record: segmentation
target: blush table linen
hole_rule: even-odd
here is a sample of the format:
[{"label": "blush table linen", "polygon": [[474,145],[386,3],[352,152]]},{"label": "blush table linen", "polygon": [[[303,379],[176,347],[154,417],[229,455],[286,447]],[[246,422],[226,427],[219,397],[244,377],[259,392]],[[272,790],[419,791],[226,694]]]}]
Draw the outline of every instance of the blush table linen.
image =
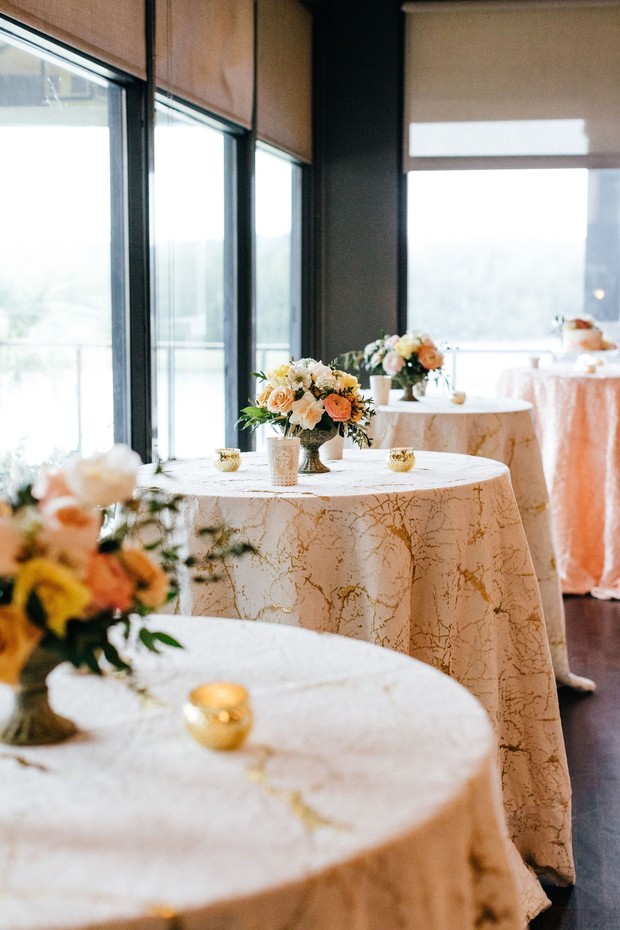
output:
[{"label": "blush table linen", "polygon": [[606,363],[593,375],[578,372],[568,365],[556,365],[543,369],[510,369],[502,373],[498,388],[501,393],[524,398],[533,404],[551,506],[551,520],[561,582],[564,593],[589,594],[602,599],[620,598],[620,365]]},{"label": "blush table linen", "polygon": [[548,495],[541,455],[533,419],[531,403],[516,398],[468,398],[462,406],[451,403],[447,397],[429,395],[414,403],[399,402],[394,391],[387,406],[378,406],[371,432],[375,448],[411,446],[423,450],[462,453],[498,460],[509,466],[513,487],[538,580],[554,670],[558,683],[591,692],[595,686],[591,680],[573,673],[569,664],[564,605],[552,537]]},{"label": "blush table linen", "polygon": [[[343,460],[330,463],[330,474],[299,477],[298,485],[286,488],[271,487],[265,456],[244,453],[240,471],[222,477],[207,460],[169,463],[167,477],[154,476],[152,466],[141,469],[140,483],[156,483],[187,496],[182,520],[187,532],[199,527],[224,525],[238,530],[256,547],[257,553],[231,560],[215,582],[200,584],[187,580],[181,591],[180,612],[295,625],[369,641],[414,656],[449,674],[476,695],[491,717],[498,739],[498,761],[509,833],[520,855],[532,870],[565,885],[574,880],[571,840],[570,788],[554,678],[538,585],[506,465],[466,455],[420,452],[413,472],[398,475],[387,470],[385,451],[345,451]],[[547,902],[538,882],[531,883],[521,875],[520,888],[524,910],[530,918]],[[204,543],[194,542],[194,552],[200,557]]]},{"label": "blush table linen", "polygon": [[[423,663],[368,644],[293,628],[222,619],[157,617],[159,624],[184,643],[184,650],[135,657],[140,693],[118,677],[83,676],[63,665],[51,677],[52,702],[79,724],[79,736],[59,746],[1,750],[0,924],[8,930],[272,930],[294,926],[296,930],[449,930],[522,930],[524,918],[518,902],[495,770],[495,736],[482,706],[458,684]],[[180,711],[190,689],[207,680],[238,680],[250,690],[255,726],[241,750],[220,753],[203,748],[186,733]],[[9,703],[8,687],[0,686],[0,711]]]}]

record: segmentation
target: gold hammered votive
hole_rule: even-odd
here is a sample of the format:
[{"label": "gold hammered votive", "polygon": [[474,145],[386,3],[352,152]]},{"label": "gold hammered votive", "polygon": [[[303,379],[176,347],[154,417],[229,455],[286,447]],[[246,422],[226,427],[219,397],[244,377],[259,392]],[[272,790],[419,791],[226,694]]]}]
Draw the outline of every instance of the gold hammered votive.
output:
[{"label": "gold hammered votive", "polygon": [[217,469],[223,472],[232,472],[239,469],[241,462],[241,456],[240,449],[236,448],[217,448],[215,452],[214,464]]},{"label": "gold hammered votive", "polygon": [[230,682],[215,682],[197,686],[189,694],[189,699],[182,709],[187,729],[196,741],[208,748],[219,750],[232,750],[238,748],[243,742],[251,729],[253,721],[252,712],[247,689],[241,685]]},{"label": "gold hammered votive", "polygon": [[413,448],[392,448],[388,451],[387,464],[389,469],[395,472],[407,472],[411,470],[415,463],[415,454]]}]

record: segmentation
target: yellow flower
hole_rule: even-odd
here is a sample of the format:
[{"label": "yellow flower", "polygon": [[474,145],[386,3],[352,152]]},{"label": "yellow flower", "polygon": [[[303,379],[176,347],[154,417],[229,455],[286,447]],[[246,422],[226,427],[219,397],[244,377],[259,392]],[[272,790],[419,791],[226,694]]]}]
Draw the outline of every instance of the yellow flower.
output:
[{"label": "yellow flower", "polygon": [[405,359],[409,359],[414,353],[418,351],[421,345],[421,340],[416,335],[407,333],[400,338],[394,345],[394,350]]},{"label": "yellow flower", "polygon": [[349,373],[338,370],[334,372],[335,377],[338,379],[339,387],[344,390],[355,390],[359,388],[359,382],[357,377]]},{"label": "yellow flower", "polygon": [[35,558],[23,564],[17,573],[13,595],[13,604],[19,610],[25,611],[28,599],[33,591],[37,595],[45,613],[48,627],[60,637],[64,635],[68,619],[81,617],[91,599],[90,590],[75,578],[71,571],[44,558]]},{"label": "yellow flower", "polygon": [[267,372],[267,377],[269,382],[273,387],[277,387],[286,385],[288,380],[288,376],[290,372],[290,364],[285,363]]},{"label": "yellow flower", "polygon": [[0,682],[12,685],[16,684],[21,670],[35,647],[43,635],[43,631],[32,625],[24,614],[12,606],[0,606]]}]

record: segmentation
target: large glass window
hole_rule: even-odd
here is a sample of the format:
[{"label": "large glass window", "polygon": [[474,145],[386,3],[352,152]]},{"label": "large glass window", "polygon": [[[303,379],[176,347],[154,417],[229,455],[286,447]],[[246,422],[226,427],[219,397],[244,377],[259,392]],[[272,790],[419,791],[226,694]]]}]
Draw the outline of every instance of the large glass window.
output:
[{"label": "large glass window", "polygon": [[499,169],[491,170],[411,171],[408,176],[409,324],[426,328],[457,351],[448,356],[460,385],[473,392],[492,393],[499,372],[508,365],[523,363],[526,354],[537,350],[550,355],[561,347],[554,321],[556,316],[594,315],[611,334],[618,326],[620,265],[620,172],[612,170],[564,169]]},{"label": "large glass window", "polygon": [[112,347],[113,336],[124,344],[124,303],[122,258],[113,269],[111,255],[123,253],[117,246],[125,230],[116,222],[113,244],[111,215],[123,216],[122,183],[114,184],[114,177],[122,177],[122,89],[98,76],[0,32],[0,195],[2,218],[0,225],[0,455],[18,452],[32,465],[56,454],[59,458],[76,449],[85,454],[114,442],[114,388],[124,376],[124,359]]},{"label": "large glass window", "polygon": [[300,213],[299,204],[300,168],[288,159],[264,147],[258,147],[256,154],[255,184],[256,274],[256,370],[265,370],[290,359],[298,351],[300,308],[300,276],[299,231]]},{"label": "large glass window", "polygon": [[155,148],[155,195],[158,452],[163,459],[210,455],[214,448],[225,445],[225,397],[224,304],[225,272],[224,236],[225,224],[225,134],[195,115],[159,102],[156,113]]}]

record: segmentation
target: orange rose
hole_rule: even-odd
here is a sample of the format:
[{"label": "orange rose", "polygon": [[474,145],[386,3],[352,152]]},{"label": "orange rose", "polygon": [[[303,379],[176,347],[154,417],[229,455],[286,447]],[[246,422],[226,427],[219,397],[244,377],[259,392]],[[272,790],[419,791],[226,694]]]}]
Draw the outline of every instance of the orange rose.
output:
[{"label": "orange rose", "polygon": [[335,422],[346,422],[350,420],[352,410],[350,401],[344,396],[332,393],[327,396],[324,401],[325,410],[329,417]]},{"label": "orange rose", "polygon": [[135,584],[135,596],[137,601],[150,608],[156,608],[165,603],[169,589],[169,579],[159,564],[154,563],[144,551],[140,549],[127,547],[118,554],[123,565]]},{"label": "orange rose", "polygon": [[23,612],[9,605],[0,607],[0,682],[12,685],[16,684],[21,670],[43,634],[43,631],[30,623]]},{"label": "orange rose", "polygon": [[443,356],[434,346],[422,345],[418,353],[418,357],[421,364],[428,370],[434,370],[440,368],[442,365],[444,360]]},{"label": "orange rose", "polygon": [[91,592],[91,598],[90,611],[111,610],[127,611],[132,605],[134,590],[134,586],[116,555],[112,554],[96,552],[90,558],[86,575],[85,581]]}]

